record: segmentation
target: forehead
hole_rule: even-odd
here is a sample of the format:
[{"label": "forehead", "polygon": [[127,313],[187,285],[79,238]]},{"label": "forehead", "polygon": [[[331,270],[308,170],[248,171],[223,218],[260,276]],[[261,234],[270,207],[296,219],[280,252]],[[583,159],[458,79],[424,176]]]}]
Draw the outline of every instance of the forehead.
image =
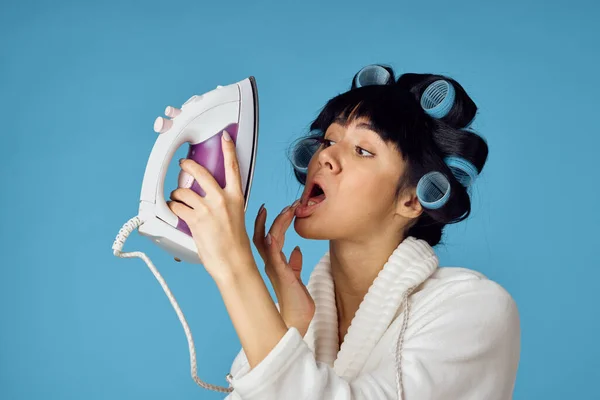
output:
[{"label": "forehead", "polygon": [[364,117],[353,118],[347,120],[341,117],[339,117],[334,120],[330,126],[330,128],[339,129],[341,128],[347,130],[360,130],[366,132],[365,136],[373,139],[383,145],[385,145],[385,143],[382,139],[377,130],[368,118]]}]

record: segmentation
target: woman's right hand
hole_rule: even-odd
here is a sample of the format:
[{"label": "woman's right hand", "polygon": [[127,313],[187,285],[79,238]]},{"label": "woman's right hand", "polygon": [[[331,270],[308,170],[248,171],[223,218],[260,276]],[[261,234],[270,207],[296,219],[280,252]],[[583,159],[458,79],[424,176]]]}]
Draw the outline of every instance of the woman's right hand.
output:
[{"label": "woman's right hand", "polygon": [[315,303],[301,279],[302,257],[299,247],[294,248],[290,255],[289,262],[282,251],[285,239],[285,233],[294,218],[294,213],[298,204],[294,204],[287,209],[281,212],[275,219],[269,231],[272,243],[269,245],[265,236],[265,224],[267,212],[263,207],[256,217],[253,242],[265,264],[265,271],[272,284],[279,303],[280,313],[288,328],[293,326],[304,336],[315,313]]}]

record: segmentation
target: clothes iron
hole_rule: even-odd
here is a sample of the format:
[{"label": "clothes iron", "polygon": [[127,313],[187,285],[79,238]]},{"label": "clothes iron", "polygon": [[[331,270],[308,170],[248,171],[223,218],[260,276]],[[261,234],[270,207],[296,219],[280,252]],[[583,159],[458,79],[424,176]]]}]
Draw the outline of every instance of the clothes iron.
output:
[{"label": "clothes iron", "polygon": [[[209,92],[191,97],[179,108],[168,106],[164,113],[170,118],[159,117],[155,120],[154,130],[159,133],[148,160],[142,183],[138,215],[132,218],[123,225],[112,246],[114,255],[123,258],[138,257],[144,260],[161,285],[175,310],[185,331],[189,346],[192,379],[203,388],[223,392],[232,392],[231,386],[227,388],[208,384],[199,379],[196,374],[196,355],[191,332],[178,304],[164,280],[148,257],[143,252],[122,252],[123,245],[130,233],[136,229],[174,257],[176,261],[184,261],[197,264],[201,263],[197,253],[197,249],[187,224],[172,212],[167,205],[164,195],[164,182],[169,164],[176,151],[185,143],[189,144],[187,156],[203,166],[210,172],[221,187],[225,187],[225,174],[221,140],[223,130],[227,130],[235,144],[245,201],[244,208],[246,212],[255,167],[258,137],[258,96],[255,78],[251,77],[227,86],[220,86]],[[178,181],[180,187],[184,186],[186,180],[194,179],[181,169]],[[205,195],[204,190],[194,180],[190,188],[201,196]]]},{"label": "clothes iron", "polygon": [[[139,208],[139,215],[144,222],[139,228],[139,234],[147,237],[175,257],[177,261],[182,260],[191,263],[200,263],[192,236],[187,224],[169,209],[164,198],[164,181],[167,169],[175,152],[186,142],[190,144],[187,157],[204,166],[213,176],[221,186],[225,187],[225,175],[221,143],[222,130],[227,130],[236,145],[236,152],[240,167],[246,210],[252,181],[257,148],[258,122],[258,108],[256,83],[254,78],[250,77],[232,85],[224,86],[199,96],[195,94],[183,104],[180,110],[172,107],[167,107],[166,113],[171,119],[158,117],[154,125],[154,130],[160,133],[150,155],[143,178]],[[182,187],[185,179],[192,179],[185,171],[180,171],[178,187]],[[190,188],[202,196],[206,194],[195,180]]]}]

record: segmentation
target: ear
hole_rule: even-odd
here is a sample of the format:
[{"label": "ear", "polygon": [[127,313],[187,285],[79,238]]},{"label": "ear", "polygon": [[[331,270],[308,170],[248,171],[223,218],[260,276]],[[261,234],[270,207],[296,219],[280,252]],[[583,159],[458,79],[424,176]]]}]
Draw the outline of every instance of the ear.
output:
[{"label": "ear", "polygon": [[418,217],[422,214],[423,210],[421,203],[420,203],[416,194],[416,188],[412,188],[404,191],[399,195],[396,208],[396,213],[408,219],[413,219]]}]

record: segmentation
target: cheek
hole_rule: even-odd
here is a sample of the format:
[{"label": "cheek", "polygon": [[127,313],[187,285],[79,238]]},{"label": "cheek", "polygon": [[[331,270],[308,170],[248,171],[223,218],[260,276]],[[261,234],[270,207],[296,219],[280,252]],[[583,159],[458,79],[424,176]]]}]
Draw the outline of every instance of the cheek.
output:
[{"label": "cheek", "polygon": [[353,185],[352,194],[347,196],[348,200],[348,205],[354,210],[354,214],[369,216],[380,213],[387,209],[390,197],[389,188],[385,187],[389,184],[375,179],[368,179],[364,178],[359,184]]}]

